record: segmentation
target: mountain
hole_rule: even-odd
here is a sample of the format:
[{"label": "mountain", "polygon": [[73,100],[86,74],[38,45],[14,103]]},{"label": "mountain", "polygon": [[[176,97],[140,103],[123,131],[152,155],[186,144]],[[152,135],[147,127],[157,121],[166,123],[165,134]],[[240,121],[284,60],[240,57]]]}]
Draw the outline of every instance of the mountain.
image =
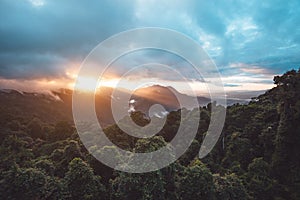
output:
[{"label": "mountain", "polygon": [[[101,87],[96,93],[95,99],[96,111],[98,117],[101,124],[105,126],[116,123],[115,122],[112,112],[111,105],[113,103],[115,107],[115,110],[120,111],[116,114],[115,118],[117,121],[123,118],[128,112],[133,111],[141,111],[147,115],[150,115],[149,110],[152,105],[158,104],[164,107],[165,111],[159,113],[155,113],[159,116],[165,115],[168,112],[177,110],[181,108],[181,106],[176,97],[180,98],[187,109],[191,109],[197,106],[193,100],[194,98],[185,94],[183,94],[171,87],[166,87],[158,85],[154,85],[148,87],[140,88],[135,91],[131,94],[131,91],[124,89],[116,89],[114,92],[114,88],[106,87]],[[51,91],[54,95],[59,97],[68,106],[72,105],[72,91],[70,90],[62,89],[58,91]],[[210,102],[210,99],[203,97],[197,97],[198,102],[199,100],[199,105],[203,106]]]},{"label": "mountain", "polygon": [[[159,85],[153,85],[146,87],[140,88],[132,92],[128,90],[120,88],[116,89],[108,87],[101,87],[97,92],[95,98],[96,112],[100,122],[104,126],[116,123],[114,119],[118,121],[128,114],[128,112],[135,111],[140,111],[144,113],[149,116],[154,114],[161,117],[171,111],[175,111],[183,107],[188,109],[192,109],[197,106],[203,106],[207,105],[210,101],[210,99],[205,97],[196,97],[196,103],[195,98],[185,94],[182,94],[172,87],[167,87]],[[72,97],[72,91],[63,89],[52,93],[59,97],[66,103],[71,105]],[[158,104],[164,107],[165,111],[161,111],[158,113],[149,113],[150,107],[156,104]],[[114,108],[118,111],[113,118],[112,109],[112,103],[115,107]],[[177,98],[181,100],[182,104],[181,106]]]},{"label": "mountain", "polygon": [[[117,199],[121,197],[125,199],[142,199],[150,194],[156,194],[151,199],[182,199],[190,199],[190,193],[199,199],[300,199],[300,156],[299,152],[300,142],[300,71],[291,70],[280,76],[273,77],[276,87],[253,99],[247,104],[235,104],[227,107],[225,124],[219,139],[210,153],[199,161],[199,150],[203,143],[203,138],[208,137],[207,132],[210,123],[211,109],[207,106],[200,109],[202,117],[194,139],[187,150],[174,164],[154,172],[129,174],[121,172],[108,167],[89,154],[72,125],[68,123],[54,123],[66,117],[71,117],[71,90],[62,90],[47,94],[29,93],[13,90],[0,90],[0,108],[1,112],[0,141],[0,180],[2,184],[0,190],[0,199],[70,199],[71,192],[77,191],[96,200],[100,194],[106,194],[100,199]],[[164,126],[155,136],[148,138],[138,138],[132,137],[121,129],[115,124],[105,128],[104,132],[111,142],[125,150],[141,153],[152,152],[163,147],[170,148],[171,157],[176,156],[176,145],[174,152],[170,141],[175,137],[182,122],[180,111],[172,111],[166,114],[166,122]],[[180,95],[175,92],[171,94],[172,88],[155,85],[135,91],[126,105],[144,108],[156,102],[166,103],[171,102],[166,109],[175,109],[178,104],[174,103],[172,94]],[[107,154],[111,159],[124,165],[132,163],[132,154],[111,156],[111,152],[119,152],[116,147],[110,146],[101,147],[102,138],[96,133],[86,132],[88,142],[92,145],[89,150],[99,155]],[[98,92],[96,98],[100,108],[110,110],[104,105],[111,101],[117,102],[128,95],[128,91],[122,90],[117,94],[113,93],[112,88],[105,88]],[[136,112],[132,117],[139,123],[148,122],[142,113]],[[156,165],[156,161],[135,163],[138,165],[150,163]],[[195,111],[186,111],[192,116]],[[77,193],[71,198],[76,199],[79,193]],[[86,190],[86,185],[94,190]],[[82,187],[82,182],[88,183]]]},{"label": "mountain", "polygon": [[[172,87],[166,87],[158,85],[154,85],[148,87],[137,89],[133,94],[131,99],[134,100],[134,108],[137,110],[147,113],[150,107],[155,104],[159,104],[163,106],[168,112],[179,109],[182,107],[186,107],[187,109],[191,109],[197,106],[193,101],[194,98],[185,94],[182,94]],[[203,106],[210,102],[210,99],[205,97],[197,97],[198,105]],[[180,103],[178,99],[180,99],[182,103],[182,105],[180,105]]]},{"label": "mountain", "polygon": [[67,106],[59,97],[51,93],[36,93],[24,92],[16,90],[1,89],[0,92],[0,111],[1,123],[17,118],[22,121],[27,119],[38,118],[42,121],[50,123],[54,123],[58,121],[72,121],[72,114],[71,107]]},{"label": "mountain", "polygon": [[[183,107],[190,109],[194,108],[195,106],[194,98],[188,95],[180,93],[175,88],[158,85],[153,85],[151,86],[137,89],[132,95],[130,90],[122,89],[118,89],[114,91],[114,88],[106,87],[102,87],[97,92],[95,98],[96,111],[100,124],[104,127],[115,123],[111,107],[112,102],[116,110],[121,111],[115,118],[117,121],[124,117],[129,111],[141,111],[147,115],[151,115],[148,111],[152,105],[159,104],[163,106],[165,110],[158,113],[152,113],[153,116],[155,114],[161,117],[171,111],[175,111]],[[68,89],[62,89],[45,93],[33,93],[14,90],[2,89],[0,92],[0,98],[2,118],[9,121],[10,117],[6,113],[12,114],[21,118],[31,119],[36,117],[48,123],[53,123],[57,121],[72,121],[72,97],[73,91]],[[210,102],[210,98],[198,96],[197,99],[200,106],[205,106]],[[229,104],[238,103],[236,102],[243,103],[245,102],[238,100],[232,100]],[[177,98],[181,99],[182,104],[181,106]]]}]

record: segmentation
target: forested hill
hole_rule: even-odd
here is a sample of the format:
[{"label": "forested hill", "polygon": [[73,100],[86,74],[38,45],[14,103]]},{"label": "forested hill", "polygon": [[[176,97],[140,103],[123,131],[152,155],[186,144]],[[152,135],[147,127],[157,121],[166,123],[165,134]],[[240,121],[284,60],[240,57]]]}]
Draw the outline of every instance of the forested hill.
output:
[{"label": "forested hill", "polygon": [[[178,161],[167,167],[158,171],[142,174],[132,174],[115,171],[105,166],[92,157],[81,143],[72,123],[68,121],[60,121],[69,118],[61,113],[43,113],[44,117],[48,119],[50,114],[51,123],[46,122],[35,115],[25,114],[20,118],[20,110],[13,112],[5,109],[6,102],[1,102],[1,106],[5,113],[1,112],[0,181],[0,199],[169,199],[265,199],[300,199],[300,70],[287,71],[284,75],[274,77],[274,82],[277,86],[256,98],[246,105],[236,104],[227,107],[226,121],[221,137],[211,153],[202,160],[197,159],[200,146],[208,128],[211,112],[211,103],[201,108],[201,119],[196,137],[189,149]],[[131,137],[124,133],[115,125],[108,126],[105,130],[106,135],[116,144],[120,147],[135,152],[145,152],[162,147],[174,137],[180,123],[180,116],[181,110],[170,112],[166,117],[166,125],[157,135],[149,139],[138,139]],[[133,112],[131,117],[141,126],[149,123],[142,112]],[[111,146],[100,149],[94,147],[93,151],[101,154],[114,149]],[[91,137],[93,141],[98,139]]]}]

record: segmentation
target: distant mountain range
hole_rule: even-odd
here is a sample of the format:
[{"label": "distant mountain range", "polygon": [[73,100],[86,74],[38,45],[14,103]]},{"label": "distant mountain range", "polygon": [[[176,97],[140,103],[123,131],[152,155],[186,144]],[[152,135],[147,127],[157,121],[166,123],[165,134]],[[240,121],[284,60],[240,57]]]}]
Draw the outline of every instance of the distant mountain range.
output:
[{"label": "distant mountain range", "polygon": [[[181,109],[180,103],[177,99],[178,97],[187,109],[191,109],[195,107],[194,98],[188,95],[180,93],[175,89],[171,87],[166,87],[159,85],[150,86],[138,89],[131,95],[129,90],[123,89],[117,89],[117,91],[109,87],[101,87],[101,89],[97,91],[95,104],[97,115],[102,126],[107,126],[115,123],[112,113],[111,104],[113,102],[117,110],[122,110],[124,114],[133,111],[141,111],[148,115],[149,108],[153,105],[158,104],[162,105],[166,111],[158,113],[151,113],[161,117],[171,111]],[[47,94],[43,93],[34,93],[3,89],[0,92],[0,101],[2,113],[13,113],[17,115],[29,117],[37,117],[46,122],[54,122],[58,120],[72,121],[72,95],[73,91],[68,89],[61,89],[56,91],[52,91]],[[208,97],[199,97],[197,99],[200,106],[205,106],[211,101]],[[236,103],[247,103],[247,100],[233,99],[227,99],[229,105]],[[130,94],[130,99],[126,105],[119,103],[125,100]],[[120,115],[116,120],[120,120],[124,116]]]}]

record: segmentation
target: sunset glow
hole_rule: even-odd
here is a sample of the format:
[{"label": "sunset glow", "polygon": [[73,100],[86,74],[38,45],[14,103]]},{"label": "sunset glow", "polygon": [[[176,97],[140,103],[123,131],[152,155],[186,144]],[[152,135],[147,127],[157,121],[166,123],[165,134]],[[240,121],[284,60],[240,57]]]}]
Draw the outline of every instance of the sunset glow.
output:
[{"label": "sunset glow", "polygon": [[74,88],[86,91],[94,91],[97,86],[97,80],[93,78],[89,77],[77,77],[77,81]]}]

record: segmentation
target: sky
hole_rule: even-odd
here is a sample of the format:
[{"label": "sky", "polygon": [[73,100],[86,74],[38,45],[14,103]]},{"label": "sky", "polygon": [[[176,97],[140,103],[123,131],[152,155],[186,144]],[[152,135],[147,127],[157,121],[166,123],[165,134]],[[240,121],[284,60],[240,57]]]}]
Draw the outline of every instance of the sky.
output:
[{"label": "sky", "polygon": [[[188,0],[184,1],[174,0],[92,0],[88,1],[78,0],[0,0],[0,88],[12,88],[24,90],[37,89],[41,90],[58,87],[72,87],[74,80],[82,62],[92,49],[105,39],[120,32],[135,28],[152,27],[168,28],[185,34],[202,46],[215,63],[220,72],[226,91],[264,90],[273,87],[273,76],[294,68],[298,69],[300,65],[300,1],[296,0],[283,1],[279,0],[260,1],[238,0],[216,1]],[[124,68],[135,61],[146,62],[154,55],[158,55],[158,62],[170,63],[175,66],[181,66],[181,71],[187,68],[180,59],[160,52],[152,52],[146,51],[126,58],[118,64]],[[118,74],[113,78],[107,81],[108,86],[116,84]],[[162,81],[167,81],[167,76],[162,76]]]}]

